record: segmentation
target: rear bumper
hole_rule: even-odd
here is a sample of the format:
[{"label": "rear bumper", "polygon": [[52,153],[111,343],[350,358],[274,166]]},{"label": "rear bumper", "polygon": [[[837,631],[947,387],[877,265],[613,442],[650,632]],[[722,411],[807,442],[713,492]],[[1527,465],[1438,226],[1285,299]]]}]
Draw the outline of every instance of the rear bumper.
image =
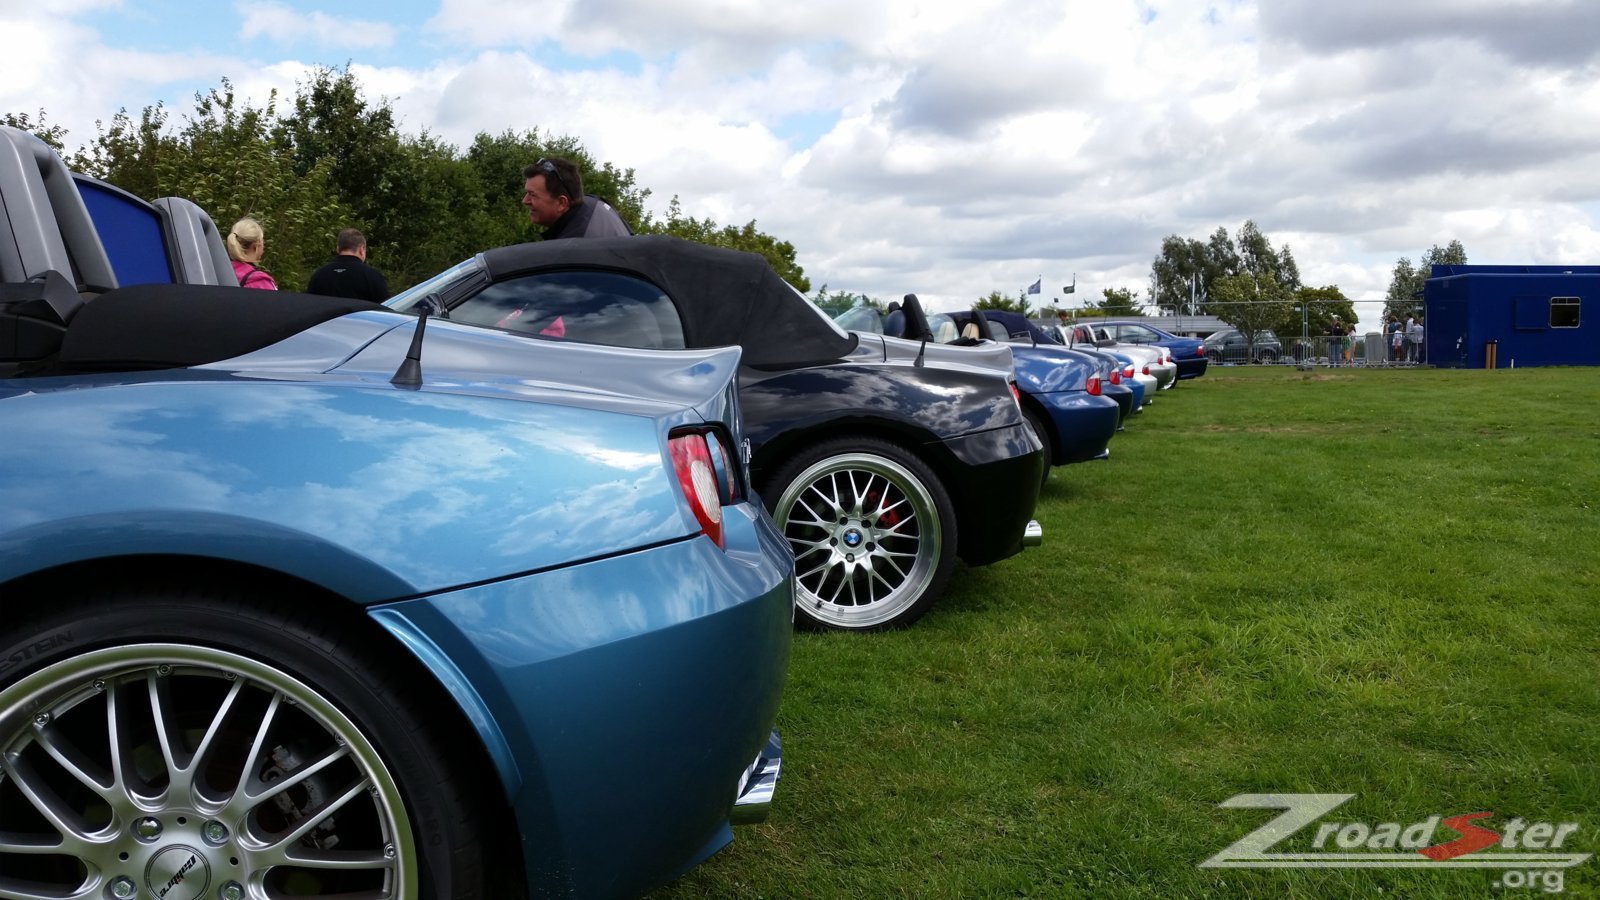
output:
[{"label": "rear bumper", "polygon": [[1138,405],[1135,401],[1134,390],[1130,385],[1120,383],[1115,385],[1106,384],[1102,386],[1102,396],[1110,398],[1118,404],[1119,410],[1118,427],[1131,415]]},{"label": "rear bumper", "polygon": [[[1095,459],[1105,451],[1117,428],[1121,417],[1121,408],[1117,401],[1109,397],[1092,395],[1082,391],[1063,391],[1053,393],[1032,395],[1046,410],[1049,424],[1052,429],[1053,458],[1052,465],[1063,465]],[[1131,400],[1132,394],[1130,390],[1126,395]]]},{"label": "rear bumper", "polygon": [[426,635],[469,688],[453,691],[500,769],[506,801],[517,819],[526,871],[537,896],[636,897],[698,863],[731,840],[730,822],[769,807],[777,769],[765,762],[788,662],[793,612],[792,556],[768,517],[749,503],[724,508],[727,552],[701,537],[610,558],[392,605],[386,609]]},{"label": "rear bumper", "polygon": [[970,566],[986,565],[1009,557],[1024,549],[1027,527],[1032,518],[1046,463],[1043,452],[1026,423],[944,441],[942,445],[955,458],[943,481],[956,507],[959,557]]},{"label": "rear bumper", "polygon": [[1177,368],[1177,376],[1179,380],[1195,378],[1204,375],[1209,364],[1209,360],[1203,356],[1198,357],[1174,358]]}]

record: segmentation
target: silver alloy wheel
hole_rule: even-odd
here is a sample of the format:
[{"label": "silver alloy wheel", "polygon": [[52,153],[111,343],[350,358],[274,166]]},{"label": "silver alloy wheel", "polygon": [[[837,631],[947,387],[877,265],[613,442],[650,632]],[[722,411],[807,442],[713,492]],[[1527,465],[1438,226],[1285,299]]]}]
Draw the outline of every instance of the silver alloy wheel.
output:
[{"label": "silver alloy wheel", "polygon": [[932,582],[942,550],[942,532],[935,500],[919,479],[895,461],[871,453],[848,453],[825,458],[806,468],[787,486],[778,501],[774,517],[794,551],[798,590],[796,601],[809,615],[833,627],[852,629],[885,625],[911,608]]},{"label": "silver alloy wheel", "polygon": [[356,894],[378,898],[412,898],[419,894],[416,849],[399,789],[373,744],[329,698],[279,668],[219,649],[176,643],[131,645],[90,650],[35,672],[0,692],[0,896],[19,898],[159,897],[165,900]]}]

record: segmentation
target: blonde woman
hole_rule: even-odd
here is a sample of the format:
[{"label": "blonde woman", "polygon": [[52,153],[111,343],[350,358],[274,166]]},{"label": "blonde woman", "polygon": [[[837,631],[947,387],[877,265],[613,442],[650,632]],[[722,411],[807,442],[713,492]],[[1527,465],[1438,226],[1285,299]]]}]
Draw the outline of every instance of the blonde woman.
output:
[{"label": "blonde woman", "polygon": [[261,225],[254,218],[246,217],[235,223],[226,239],[226,245],[237,280],[242,287],[277,291],[277,286],[271,275],[258,266],[264,252],[264,234]]}]

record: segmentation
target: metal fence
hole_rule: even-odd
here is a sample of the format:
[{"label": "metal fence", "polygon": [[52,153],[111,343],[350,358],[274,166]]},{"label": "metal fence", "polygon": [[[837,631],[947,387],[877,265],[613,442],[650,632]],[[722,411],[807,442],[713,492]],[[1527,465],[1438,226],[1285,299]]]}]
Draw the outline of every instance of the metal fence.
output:
[{"label": "metal fence", "polygon": [[1343,337],[1315,336],[1306,339],[1294,338],[1286,341],[1283,354],[1275,361],[1281,364],[1305,366],[1355,367],[1414,367],[1422,364],[1426,358],[1424,345],[1416,348],[1403,340],[1398,350],[1392,345],[1391,336],[1376,332]]}]

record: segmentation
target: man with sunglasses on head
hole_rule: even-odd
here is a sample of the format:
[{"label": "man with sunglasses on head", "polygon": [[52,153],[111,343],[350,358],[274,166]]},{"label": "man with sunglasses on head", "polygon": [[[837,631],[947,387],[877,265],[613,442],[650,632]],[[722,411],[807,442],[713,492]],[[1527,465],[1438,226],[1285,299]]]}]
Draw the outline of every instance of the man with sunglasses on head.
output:
[{"label": "man with sunglasses on head", "polygon": [[631,231],[613,207],[601,200],[583,193],[581,174],[573,163],[564,159],[542,159],[524,168],[525,188],[522,203],[527,209],[531,221],[544,227],[543,239],[612,237],[632,235]]}]

